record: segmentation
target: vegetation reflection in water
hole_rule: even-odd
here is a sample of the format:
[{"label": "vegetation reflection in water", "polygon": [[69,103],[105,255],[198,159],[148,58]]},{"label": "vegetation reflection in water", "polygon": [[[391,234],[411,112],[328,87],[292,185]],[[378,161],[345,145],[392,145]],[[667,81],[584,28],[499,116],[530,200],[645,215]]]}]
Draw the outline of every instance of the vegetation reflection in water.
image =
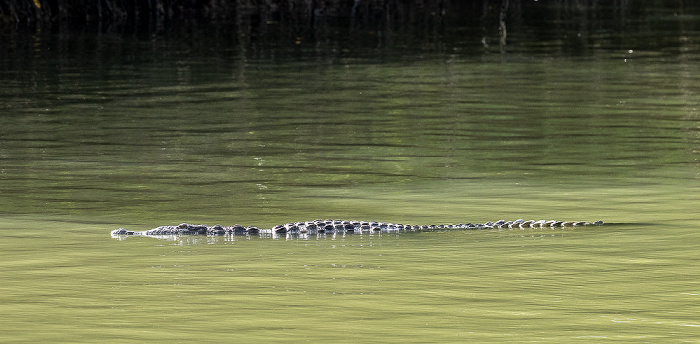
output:
[{"label": "vegetation reflection in water", "polygon": [[[180,91],[130,93],[115,97],[107,87],[93,95],[78,88],[72,97],[95,98],[95,104],[59,101],[49,112],[35,108],[20,109],[24,116],[6,118],[6,141],[14,145],[6,154],[5,176],[14,186],[1,201],[6,212],[46,211],[45,202],[52,202],[49,211],[62,214],[84,211],[117,219],[127,212],[154,226],[167,221],[197,220],[270,224],[326,216],[363,217],[377,212],[375,198],[399,202],[410,198],[412,203],[443,198],[476,207],[490,198],[509,197],[519,200],[499,211],[512,211],[521,204],[541,200],[540,212],[552,209],[547,199],[559,193],[592,191],[586,197],[599,200],[611,188],[674,183],[693,177],[692,158],[693,92],[682,69],[664,73],[670,78],[661,81],[652,69],[616,60],[578,63],[566,62],[495,65],[460,61],[433,65],[426,63],[367,66],[331,66],[320,72],[307,66],[265,67],[251,74],[244,88],[238,81],[180,87]],[[427,208],[410,215],[439,221],[481,221],[499,217],[501,213],[477,212],[479,218],[454,218],[456,213]],[[341,200],[349,209],[336,208],[320,215],[317,210]],[[377,220],[406,221],[406,211]],[[597,209],[572,198],[573,209]],[[282,71],[296,69],[294,77]],[[478,202],[468,202],[473,197],[483,198]],[[414,76],[402,81],[402,75]]]}]

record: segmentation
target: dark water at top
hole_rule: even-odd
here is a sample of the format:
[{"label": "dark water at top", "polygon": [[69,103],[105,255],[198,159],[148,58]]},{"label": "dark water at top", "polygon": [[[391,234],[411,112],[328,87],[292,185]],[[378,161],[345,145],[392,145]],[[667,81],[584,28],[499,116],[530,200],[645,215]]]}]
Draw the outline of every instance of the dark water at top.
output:
[{"label": "dark water at top", "polygon": [[[57,30],[8,30],[0,57],[0,186],[2,300],[0,341],[118,342],[196,340],[378,342],[430,341],[434,342],[571,341],[688,342],[698,337],[698,263],[694,256],[698,243],[698,139],[700,92],[700,19],[691,7],[682,12],[651,8],[648,12],[628,14],[618,25],[601,11],[582,21],[543,21],[542,27],[523,15],[509,25],[506,45],[499,44],[497,26],[439,26],[426,31],[348,31],[335,27],[324,35],[241,36],[229,29],[188,32],[183,28],[146,34],[88,34]],[[182,222],[260,225],[318,218],[347,218],[418,223],[480,221],[522,217],[598,220],[628,225],[588,229],[422,233],[301,240],[207,239],[164,241],[136,238],[120,242],[109,238],[108,231],[119,226],[137,230]]]}]

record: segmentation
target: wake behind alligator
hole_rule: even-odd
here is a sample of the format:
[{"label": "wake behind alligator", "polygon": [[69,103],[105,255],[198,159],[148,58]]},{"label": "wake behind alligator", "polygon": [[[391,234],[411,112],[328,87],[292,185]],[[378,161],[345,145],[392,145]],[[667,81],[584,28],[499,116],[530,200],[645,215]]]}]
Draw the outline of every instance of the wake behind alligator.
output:
[{"label": "wake behind alligator", "polygon": [[318,220],[299,222],[292,222],[281,225],[277,225],[269,229],[262,229],[255,226],[248,226],[236,225],[228,227],[217,225],[212,226],[183,223],[176,226],[162,226],[144,231],[131,231],[121,228],[111,231],[112,238],[123,238],[127,236],[151,236],[204,235],[212,236],[235,235],[241,235],[271,237],[302,235],[306,236],[311,235],[368,233],[395,233],[411,231],[446,230],[454,229],[473,230],[504,228],[514,229],[537,228],[549,228],[577,226],[602,225],[603,221],[588,222],[584,221],[530,220],[517,219],[513,221],[499,220],[494,222],[429,225],[422,225],[400,224],[371,221],[327,220]]}]

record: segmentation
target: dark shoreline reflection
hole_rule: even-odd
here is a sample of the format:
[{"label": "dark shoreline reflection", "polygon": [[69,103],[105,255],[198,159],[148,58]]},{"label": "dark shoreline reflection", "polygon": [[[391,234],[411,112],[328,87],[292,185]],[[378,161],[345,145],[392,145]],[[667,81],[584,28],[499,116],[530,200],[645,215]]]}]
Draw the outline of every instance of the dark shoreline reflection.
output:
[{"label": "dark shoreline reflection", "polygon": [[[194,13],[178,15],[174,13],[155,15],[150,18],[119,17],[90,20],[90,16],[77,18],[65,17],[48,21],[27,21],[0,24],[0,34],[7,43],[0,48],[1,69],[24,69],[31,60],[50,58],[64,59],[76,55],[101,63],[120,58],[125,61],[157,61],[167,58],[185,59],[202,56],[227,60],[233,58],[261,59],[318,58],[327,61],[348,56],[370,56],[385,59],[393,59],[424,54],[448,56],[482,56],[490,54],[545,54],[555,56],[593,56],[609,54],[611,50],[654,51],[669,54],[697,51],[697,35],[700,30],[700,7],[642,1],[633,3],[616,1],[584,6],[575,1],[566,1],[558,3],[505,0],[462,3],[458,1],[424,1],[423,5],[394,3],[389,1],[356,1],[354,5],[318,5],[294,11],[275,4],[243,7],[230,5],[232,16],[220,16],[215,20],[204,19]],[[125,46],[133,46],[135,41],[143,45],[135,50],[123,50]],[[18,57],[27,57],[21,62],[11,62]]]}]

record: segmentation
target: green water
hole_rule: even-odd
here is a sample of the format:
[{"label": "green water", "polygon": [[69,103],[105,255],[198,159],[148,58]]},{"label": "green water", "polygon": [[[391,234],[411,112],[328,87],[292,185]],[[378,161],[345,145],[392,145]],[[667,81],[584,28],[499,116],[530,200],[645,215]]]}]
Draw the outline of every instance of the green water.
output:
[{"label": "green water", "polygon": [[[4,56],[0,100],[0,342],[395,342],[670,342],[697,342],[700,337],[700,232],[698,167],[700,87],[698,33],[693,31],[672,54],[621,47],[572,57],[515,47],[510,54],[461,54],[447,49],[423,52],[336,53],[330,48],[255,54],[236,50],[229,56],[129,38],[73,54],[70,40],[60,56],[52,54],[45,37],[25,60]],[[601,220],[618,225],[569,229],[456,231],[286,239],[196,237],[162,240],[147,238],[111,239],[108,231],[120,227],[136,230],[183,222],[269,226],[286,222],[326,217],[417,223],[477,222],[519,218]]]}]

